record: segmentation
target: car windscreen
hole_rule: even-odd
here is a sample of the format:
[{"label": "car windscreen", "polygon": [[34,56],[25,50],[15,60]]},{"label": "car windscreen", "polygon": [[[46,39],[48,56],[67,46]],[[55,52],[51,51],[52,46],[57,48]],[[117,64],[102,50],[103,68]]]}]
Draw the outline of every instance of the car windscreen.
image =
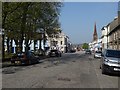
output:
[{"label": "car windscreen", "polygon": [[86,52],[90,52],[90,50],[86,50]]},{"label": "car windscreen", "polygon": [[94,52],[97,53],[101,54],[103,52],[99,51]]},{"label": "car windscreen", "polygon": [[120,51],[114,50],[107,50],[106,52],[106,56],[109,57],[113,57],[120,58]]}]

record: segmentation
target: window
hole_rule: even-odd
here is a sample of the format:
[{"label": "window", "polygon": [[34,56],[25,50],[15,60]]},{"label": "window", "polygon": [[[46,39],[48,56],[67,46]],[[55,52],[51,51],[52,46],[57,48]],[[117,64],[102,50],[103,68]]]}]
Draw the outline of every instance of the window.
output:
[{"label": "window", "polygon": [[111,50],[107,50],[106,55],[108,57],[115,57],[119,58],[120,56],[120,51]]}]

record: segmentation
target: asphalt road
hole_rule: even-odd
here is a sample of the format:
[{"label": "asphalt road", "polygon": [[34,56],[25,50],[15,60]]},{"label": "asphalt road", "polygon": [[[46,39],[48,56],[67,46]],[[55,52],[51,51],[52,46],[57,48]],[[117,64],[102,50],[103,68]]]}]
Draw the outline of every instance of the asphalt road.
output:
[{"label": "asphalt road", "polygon": [[85,52],[78,52],[76,53],[69,53],[62,55],[62,57],[57,58],[57,57],[45,59],[45,61],[41,63],[27,66],[15,66],[4,68],[3,67],[2,74],[2,87],[5,88],[118,88],[119,84],[118,86],[119,77],[118,76],[110,75],[105,75],[101,74],[101,70],[99,68],[99,59],[95,59],[94,60],[93,55],[87,55],[83,53]]}]

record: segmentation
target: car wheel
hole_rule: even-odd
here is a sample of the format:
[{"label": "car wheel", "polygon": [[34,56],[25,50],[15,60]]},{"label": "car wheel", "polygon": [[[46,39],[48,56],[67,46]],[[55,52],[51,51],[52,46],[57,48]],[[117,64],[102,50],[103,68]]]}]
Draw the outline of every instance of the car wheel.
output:
[{"label": "car wheel", "polygon": [[31,65],[32,63],[30,59],[28,62],[28,65]]},{"label": "car wheel", "polygon": [[101,70],[101,66],[100,64],[100,68]]},{"label": "car wheel", "polygon": [[11,64],[15,64],[15,62],[11,61]]},{"label": "car wheel", "polygon": [[61,57],[61,54],[59,54],[59,57]]},{"label": "car wheel", "polygon": [[39,60],[38,58],[36,63],[39,63],[40,59]]}]

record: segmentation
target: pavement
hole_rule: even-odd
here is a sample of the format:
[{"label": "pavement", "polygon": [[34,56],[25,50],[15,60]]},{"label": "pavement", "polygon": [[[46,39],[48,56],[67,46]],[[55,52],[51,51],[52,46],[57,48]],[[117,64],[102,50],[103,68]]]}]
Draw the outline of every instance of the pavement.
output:
[{"label": "pavement", "polygon": [[[11,61],[4,61],[6,62],[1,62],[0,65],[1,66],[0,69],[2,66],[2,68],[14,66],[15,65],[11,64]],[[41,56],[41,60],[38,62],[40,63],[44,62],[47,57],[43,56]]]}]

